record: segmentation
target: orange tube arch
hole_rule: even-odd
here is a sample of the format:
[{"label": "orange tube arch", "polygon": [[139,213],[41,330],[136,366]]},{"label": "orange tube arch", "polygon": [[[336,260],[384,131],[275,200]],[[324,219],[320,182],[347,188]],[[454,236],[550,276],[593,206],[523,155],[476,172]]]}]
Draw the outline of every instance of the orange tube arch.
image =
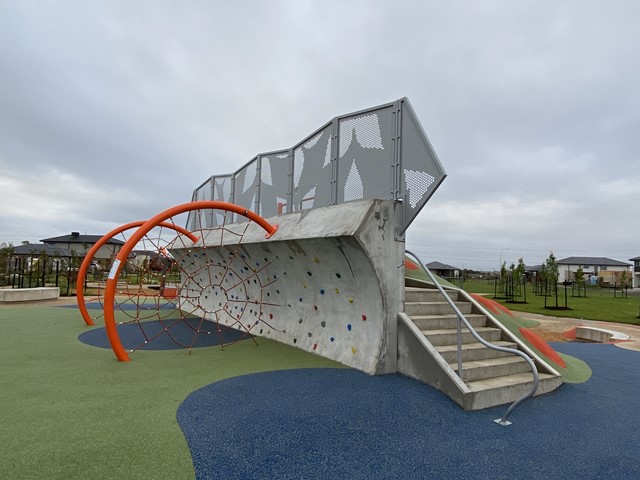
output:
[{"label": "orange tube arch", "polygon": [[259,215],[243,207],[230,203],[218,201],[196,201],[175,206],[164,211],[151,218],[142,225],[138,229],[125,243],[118,254],[109,273],[105,289],[104,304],[104,313],[105,327],[110,344],[116,356],[119,361],[130,361],[128,354],[123,347],[117,331],[114,310],[114,304],[117,280],[125,262],[134,247],[149,231],[169,218],[189,211],[201,209],[215,209],[229,211],[243,216],[256,223],[266,231],[265,237],[269,238],[277,231],[278,225],[272,225]]},{"label": "orange tube arch", "polygon": [[[95,255],[99,249],[115,236],[127,230],[142,226],[146,221],[135,221],[123,225],[114,229],[103,236],[87,252],[79,269],[76,284],[76,295],[78,307],[81,315],[87,326],[95,325],[86,307],[84,293],[84,284],[89,267]],[[175,230],[189,237],[194,243],[199,238],[184,228],[170,223],[161,223],[160,226]]]}]

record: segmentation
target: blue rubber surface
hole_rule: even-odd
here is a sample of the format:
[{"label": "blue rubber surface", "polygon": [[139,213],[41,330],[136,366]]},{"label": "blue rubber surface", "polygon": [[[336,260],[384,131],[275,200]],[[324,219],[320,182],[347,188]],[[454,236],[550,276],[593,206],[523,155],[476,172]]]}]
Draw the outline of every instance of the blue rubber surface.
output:
[{"label": "blue rubber surface", "polygon": [[[248,333],[223,326],[218,326],[213,322],[203,321],[201,327],[199,318],[188,318],[183,320],[175,319],[163,319],[162,323],[156,320],[142,322],[145,333],[149,339],[161,331],[160,335],[142,347],[141,350],[171,350],[183,348],[190,345],[194,348],[207,347],[230,343],[251,337]],[[132,323],[117,325],[118,334],[124,349],[129,350],[139,347],[146,340],[138,324]],[[101,348],[109,349],[111,348],[104,326],[84,332],[78,336],[78,340],[86,344]],[[198,333],[195,343],[192,345],[197,329],[204,333]],[[167,331],[163,330],[167,327]]]},{"label": "blue rubber surface", "polygon": [[640,478],[640,354],[608,345],[571,343],[552,345],[559,351],[585,360],[593,369],[593,377],[585,384],[566,384],[551,394],[528,400],[512,413],[512,426],[504,427],[492,422],[503,414],[505,407],[466,413],[437,390],[401,375],[369,376],[351,369],[314,369],[268,372],[232,378],[209,385],[192,393],[178,409],[177,418],[191,450],[197,478],[254,479],[321,479],[338,478],[361,479],[460,479],[623,479]]}]

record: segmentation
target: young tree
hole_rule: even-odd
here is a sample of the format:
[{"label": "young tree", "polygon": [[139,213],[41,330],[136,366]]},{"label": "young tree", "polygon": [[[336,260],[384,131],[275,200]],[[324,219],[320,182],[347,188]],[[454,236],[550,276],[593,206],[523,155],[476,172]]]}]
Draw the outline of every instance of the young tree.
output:
[{"label": "young tree", "polygon": [[559,270],[556,259],[555,255],[551,251],[549,256],[545,262],[545,266],[546,274],[550,287],[555,294],[556,300],[556,307],[558,307],[558,286]]},{"label": "young tree", "polygon": [[14,247],[12,243],[4,243],[4,242],[0,244],[0,285],[5,285],[5,278],[8,279],[10,271],[11,263],[11,258],[14,251]]},{"label": "young tree", "polygon": [[526,265],[525,265],[523,257],[518,258],[518,264],[515,268],[514,273],[515,276],[520,280],[525,273],[526,271]]},{"label": "young tree", "polygon": [[584,279],[584,272],[582,266],[580,265],[574,274],[574,276],[575,280],[578,285],[583,285],[585,280]]},{"label": "young tree", "polygon": [[620,276],[620,281],[621,287],[625,288],[627,286],[628,280],[628,275],[626,269],[624,272],[623,270]]},{"label": "young tree", "polygon": [[557,264],[556,258],[552,251],[549,256],[545,262],[545,269],[547,277],[552,286],[556,287],[558,282],[559,274],[559,268]]}]

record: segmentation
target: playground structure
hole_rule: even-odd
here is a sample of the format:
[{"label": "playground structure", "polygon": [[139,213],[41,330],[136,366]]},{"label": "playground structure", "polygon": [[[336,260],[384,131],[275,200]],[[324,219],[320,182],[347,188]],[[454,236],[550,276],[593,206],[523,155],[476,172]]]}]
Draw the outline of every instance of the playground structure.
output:
[{"label": "playground structure", "polygon": [[[124,225],[106,236],[137,227],[118,254],[110,270],[103,295],[104,319],[110,343],[119,361],[128,361],[132,352],[191,318],[192,339],[180,345],[191,350],[200,335],[222,334],[227,327],[243,331],[247,337],[265,337],[329,358],[371,374],[401,372],[439,388],[463,407],[470,410],[511,402],[530,390],[537,395],[554,389],[562,382],[559,375],[545,360],[522,344],[472,298],[465,299],[491,323],[491,327],[481,327],[495,338],[504,338],[534,359],[534,376],[515,373],[506,388],[474,386],[470,383],[484,375],[463,358],[461,320],[458,315],[457,367],[438,352],[438,342],[425,340],[427,334],[414,325],[424,308],[440,307],[441,301],[405,301],[404,233],[446,176],[406,97],[391,103],[335,118],[290,148],[258,155],[233,174],[212,176],[194,190],[191,202],[166,210],[147,221]],[[135,246],[152,237],[151,246],[165,262],[159,272],[159,293],[153,296],[140,287],[132,293],[118,289]],[[129,321],[143,330],[153,316],[162,324],[161,331],[148,335],[140,346],[126,351],[119,340],[118,325]],[[121,301],[132,303],[134,314],[122,321]],[[417,298],[434,285],[423,284],[411,296]],[[530,369],[523,360],[517,372]],[[539,390],[537,365],[543,372]],[[160,227],[162,234],[149,234]],[[464,322],[474,336],[473,326]],[[443,316],[439,309],[432,317]]]}]

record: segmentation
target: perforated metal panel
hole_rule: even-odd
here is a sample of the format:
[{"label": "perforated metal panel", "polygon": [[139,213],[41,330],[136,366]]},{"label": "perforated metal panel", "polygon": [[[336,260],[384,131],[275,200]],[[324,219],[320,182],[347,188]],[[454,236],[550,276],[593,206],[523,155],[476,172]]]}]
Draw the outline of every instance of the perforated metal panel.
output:
[{"label": "perforated metal panel", "polygon": [[[446,174],[416,117],[407,98],[395,102],[335,118],[317,131],[289,149],[259,155],[234,174],[213,177],[195,190],[192,199],[209,199],[228,201],[246,207],[267,218],[296,211],[363,199],[391,199],[403,202],[404,220],[399,233],[403,233],[444,179]],[[205,222],[217,227],[225,221],[245,221],[243,217],[232,218],[216,212]],[[197,220],[189,217],[188,225]]]},{"label": "perforated metal panel", "polygon": [[266,218],[277,215],[290,212],[290,189],[292,165],[292,161],[289,150],[260,155],[260,192],[258,213]]},{"label": "perforated metal panel", "polygon": [[[258,192],[258,159],[257,156],[234,174],[234,196],[233,203],[240,206],[245,207],[250,210],[255,211],[257,207],[256,199]],[[233,222],[241,222],[248,221],[245,216],[237,215],[233,215]]]},{"label": "perforated metal panel", "polygon": [[292,207],[293,211],[329,205],[332,203],[332,169],[331,160],[332,138],[332,125],[330,124],[304,140],[294,148]]},{"label": "perforated metal panel", "polygon": [[363,199],[392,199],[394,195],[393,179],[394,149],[393,137],[395,126],[394,110],[392,105],[385,108],[381,108],[354,116],[341,117],[338,121],[339,128],[338,138],[339,150],[338,154],[337,195],[336,203],[340,203]]},{"label": "perforated metal panel", "polygon": [[402,99],[401,104],[401,130],[400,134],[401,142],[400,186],[401,197],[404,203],[404,222],[403,233],[444,179],[446,174],[435,153],[425,133],[419,123],[407,99]]},{"label": "perforated metal panel", "polygon": [[[194,211],[188,213],[186,229],[187,228],[192,231],[203,228],[207,228],[213,225],[212,212],[204,219],[200,218]],[[194,190],[191,201],[211,200],[212,196],[212,189],[214,176],[210,178]]]}]

